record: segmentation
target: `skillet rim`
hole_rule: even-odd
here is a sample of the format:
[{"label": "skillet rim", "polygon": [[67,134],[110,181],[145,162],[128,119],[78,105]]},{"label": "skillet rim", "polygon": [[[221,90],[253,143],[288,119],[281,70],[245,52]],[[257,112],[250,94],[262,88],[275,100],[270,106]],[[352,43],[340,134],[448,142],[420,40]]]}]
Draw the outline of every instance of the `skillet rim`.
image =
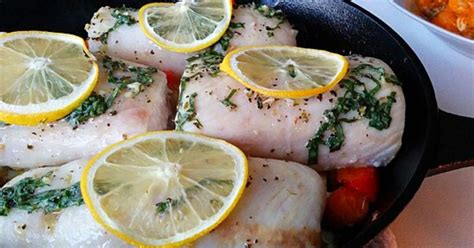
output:
[{"label": "skillet rim", "polygon": [[366,244],[377,235],[391,224],[404,209],[413,198],[420,187],[427,174],[429,169],[435,166],[436,156],[439,139],[439,110],[432,83],[423,64],[414,51],[402,37],[386,23],[372,13],[350,0],[343,0],[342,2],[354,8],[361,14],[378,24],[384,31],[388,33],[391,37],[403,51],[408,59],[413,63],[420,79],[423,96],[423,100],[427,106],[427,123],[423,145],[423,150],[420,157],[420,161],[417,165],[416,171],[408,182],[405,189],[394,201],[391,207],[383,213],[376,219],[369,224],[369,226],[358,232],[353,238],[346,241],[341,247],[360,247]]}]

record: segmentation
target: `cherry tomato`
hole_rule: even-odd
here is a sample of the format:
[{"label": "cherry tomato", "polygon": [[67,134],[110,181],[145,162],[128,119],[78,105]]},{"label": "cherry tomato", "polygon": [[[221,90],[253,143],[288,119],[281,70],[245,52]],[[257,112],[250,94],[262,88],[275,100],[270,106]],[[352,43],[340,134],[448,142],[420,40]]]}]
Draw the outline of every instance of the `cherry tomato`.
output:
[{"label": "cherry tomato", "polygon": [[332,193],[327,199],[326,208],[324,214],[324,218],[326,223],[331,227],[335,229],[340,229],[352,226],[363,220],[367,216],[369,208],[369,202],[367,197],[360,193],[350,188],[342,187]]},{"label": "cherry tomato", "polygon": [[178,90],[179,88],[180,81],[180,77],[170,70],[166,70],[164,71],[165,73],[167,78],[167,82],[168,88],[172,90],[174,92]]},{"label": "cherry tomato", "polygon": [[357,191],[365,196],[372,202],[376,199],[379,189],[379,178],[376,167],[363,167],[361,168],[348,168],[340,169],[336,171],[336,182],[346,187]]}]

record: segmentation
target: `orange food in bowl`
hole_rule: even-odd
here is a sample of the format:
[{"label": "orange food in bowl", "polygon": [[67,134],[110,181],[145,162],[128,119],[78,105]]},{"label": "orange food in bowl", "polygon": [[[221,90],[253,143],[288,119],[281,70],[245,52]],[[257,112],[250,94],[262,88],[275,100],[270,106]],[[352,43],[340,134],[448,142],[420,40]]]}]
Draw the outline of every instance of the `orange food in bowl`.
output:
[{"label": "orange food in bowl", "polygon": [[425,17],[429,19],[433,23],[452,32],[459,34],[470,39],[474,39],[474,0],[417,0],[416,2],[418,7]]}]

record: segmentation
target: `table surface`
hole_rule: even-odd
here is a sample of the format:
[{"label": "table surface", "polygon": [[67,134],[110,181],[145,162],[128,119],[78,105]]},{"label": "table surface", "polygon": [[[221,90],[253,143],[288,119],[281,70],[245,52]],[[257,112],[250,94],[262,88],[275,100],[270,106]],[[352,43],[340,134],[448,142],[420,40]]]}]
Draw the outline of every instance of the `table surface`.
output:
[{"label": "table surface", "polygon": [[[399,247],[474,247],[474,168],[470,167],[432,177],[426,179],[414,198],[394,222],[391,227],[396,237]],[[474,117],[474,60],[461,55],[452,49],[439,39],[422,25],[406,16],[394,7],[386,0],[354,0],[354,2],[374,14],[385,22],[404,38],[422,61],[434,85],[436,95],[440,109],[451,113]],[[474,159],[474,119],[458,117],[441,111],[440,116],[440,142],[438,156],[439,165],[459,160]],[[464,87],[464,92],[458,91],[459,87]],[[425,43],[429,39],[429,46]]]}]

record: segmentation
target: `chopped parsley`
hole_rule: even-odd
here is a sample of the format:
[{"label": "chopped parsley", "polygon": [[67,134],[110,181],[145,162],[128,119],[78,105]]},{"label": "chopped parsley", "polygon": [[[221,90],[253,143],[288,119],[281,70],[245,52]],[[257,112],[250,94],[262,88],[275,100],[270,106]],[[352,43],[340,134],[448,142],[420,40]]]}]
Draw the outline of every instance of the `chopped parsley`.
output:
[{"label": "chopped parsley", "polygon": [[280,28],[281,24],[285,23],[286,17],[284,14],[281,10],[273,9],[266,5],[261,5],[257,7],[258,12],[267,18],[275,18],[279,20],[278,24],[274,27],[266,26],[267,36],[269,37],[273,37],[275,33],[274,32],[275,30]]},{"label": "chopped parsley", "polygon": [[113,17],[117,20],[116,21],[112,27],[98,37],[98,38],[103,44],[107,44],[107,42],[110,32],[114,31],[115,30],[119,27],[123,25],[127,25],[129,26],[139,22],[129,13],[137,10],[136,9],[130,8],[123,6],[122,7],[114,9],[111,13],[112,17]]},{"label": "chopped parsley", "polygon": [[230,22],[230,24],[226,32],[221,38],[218,42],[217,44],[220,45],[223,51],[227,51],[229,47],[230,43],[230,42],[234,36],[235,32],[234,28],[235,29],[243,28],[245,27],[245,23],[238,23]]},{"label": "chopped parsley", "polygon": [[180,102],[180,107],[178,110],[176,121],[176,130],[181,131],[183,131],[183,127],[186,122],[190,122],[195,125],[200,130],[203,126],[200,121],[196,118],[195,103],[195,99],[197,95],[196,91],[194,93],[186,97],[188,99],[181,104]]},{"label": "chopped parsley", "polygon": [[5,123],[7,122],[0,121],[0,128],[3,127],[8,126],[11,124]]},{"label": "chopped parsley", "polygon": [[[233,186],[233,180],[222,180],[216,179],[206,178],[198,182],[199,185],[195,185],[185,189],[185,195],[181,196],[177,199],[168,198],[164,201],[156,203],[155,205],[157,213],[162,214],[166,213],[172,207],[176,207],[182,204],[185,200],[184,198],[188,195],[196,194],[198,192],[202,191],[202,187],[205,187],[213,185],[217,185],[221,188],[225,186],[230,186],[230,190]],[[216,209],[220,209],[223,205],[221,201],[216,199],[212,199],[208,202]]]},{"label": "chopped parsley", "polygon": [[[312,164],[317,163],[319,149],[319,145],[324,145],[328,147],[331,153],[340,149],[344,143],[345,137],[342,123],[347,122],[354,122],[361,118],[365,118],[369,120],[369,126],[379,130],[383,130],[389,128],[392,119],[390,115],[392,106],[395,101],[396,92],[392,92],[386,98],[384,102],[374,96],[381,88],[381,84],[386,82],[400,84],[394,75],[388,76],[386,74],[384,68],[374,66],[367,64],[362,64],[348,72],[349,76],[340,83],[346,90],[343,96],[338,98],[334,108],[327,110],[323,113],[325,120],[318,129],[312,139],[308,141],[306,148],[308,149],[308,164]],[[357,117],[350,119],[344,118],[343,115],[353,111],[357,112]]]},{"label": "chopped parsley", "polygon": [[[105,113],[108,109],[112,107],[115,100],[124,89],[128,89],[131,94],[135,95],[142,91],[144,87],[152,84],[153,80],[152,75],[158,71],[152,67],[138,67],[129,65],[123,62],[114,60],[108,56],[104,56],[102,60],[102,64],[108,76],[108,82],[117,86],[105,97],[94,92],[77,108],[66,117],[65,119],[71,126],[76,127],[91,118],[99,116]],[[131,73],[131,76],[116,76],[116,72]]]},{"label": "chopped parsley", "polygon": [[295,66],[293,64],[289,64],[291,65],[288,65],[288,73],[290,77],[294,78],[298,75],[296,73]]},{"label": "chopped parsley", "polygon": [[47,174],[39,178],[27,177],[21,180],[13,186],[0,189],[0,216],[7,216],[14,207],[31,213],[38,210],[42,210],[46,214],[59,211],[72,206],[78,206],[84,204],[80,189],[80,184],[77,183],[63,189],[50,190],[39,193],[35,193],[38,189],[49,185],[49,182],[52,172],[48,172]]},{"label": "chopped parsley", "polygon": [[237,108],[237,105],[231,101],[231,99],[235,94],[237,91],[237,89],[231,89],[231,90],[227,96],[222,100],[220,102],[225,106],[231,109],[233,109]]}]

